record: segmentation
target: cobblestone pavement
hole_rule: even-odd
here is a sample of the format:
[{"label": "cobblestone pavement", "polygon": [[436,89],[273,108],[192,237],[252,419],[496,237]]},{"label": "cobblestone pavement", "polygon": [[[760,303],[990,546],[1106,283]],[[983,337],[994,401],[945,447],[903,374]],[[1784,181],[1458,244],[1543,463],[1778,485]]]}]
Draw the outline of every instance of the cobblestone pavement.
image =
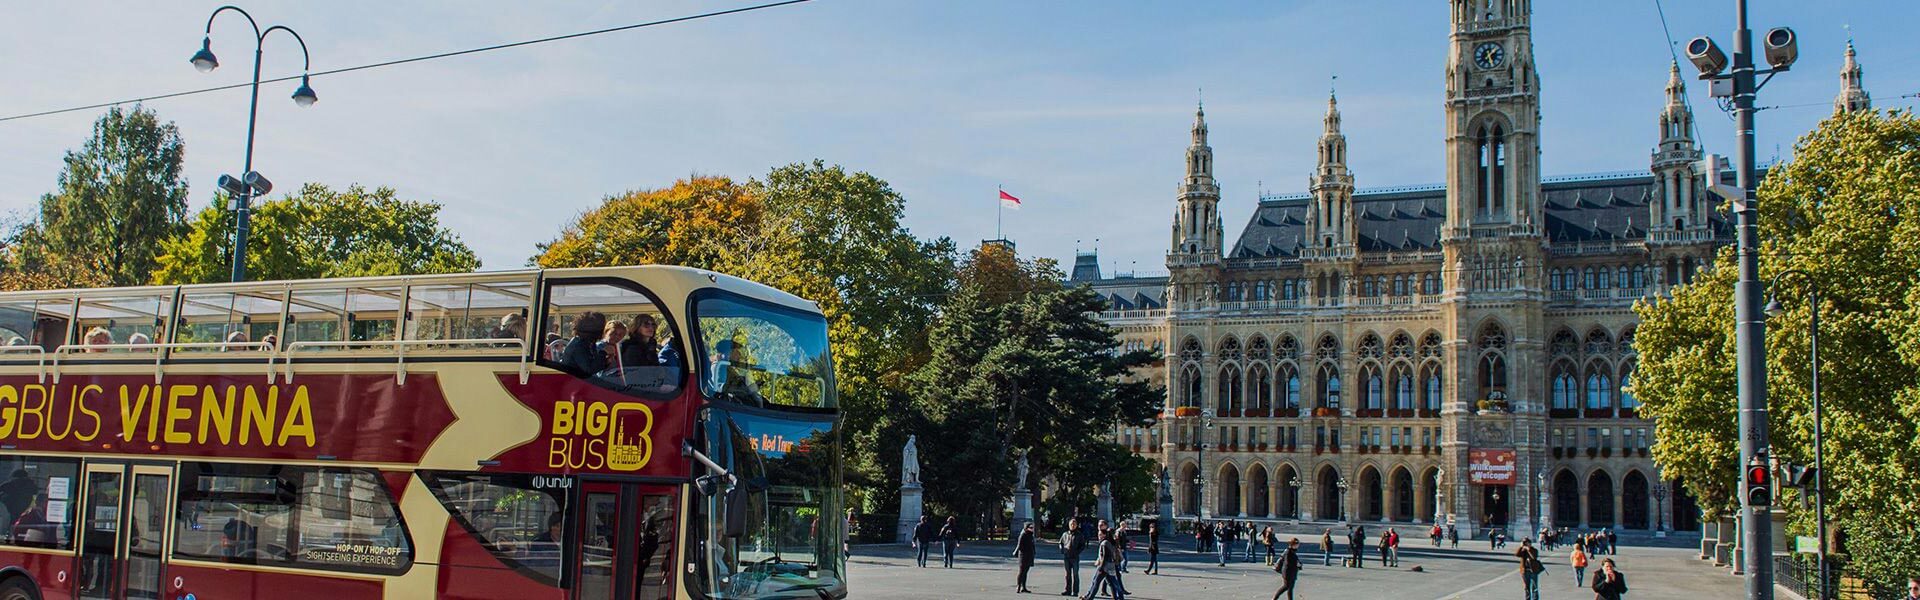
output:
[{"label": "cobblestone pavement", "polygon": [[[1403,548],[1400,568],[1381,568],[1376,554],[1364,569],[1342,568],[1336,555],[1333,566],[1323,566],[1317,551],[1302,553],[1309,566],[1301,573],[1299,599],[1376,599],[1435,600],[1522,597],[1512,546],[1500,552],[1465,542],[1458,550],[1420,545]],[[925,569],[915,567],[911,549],[905,546],[859,546],[854,548],[848,575],[853,598],[898,599],[1023,598],[1057,597],[1063,589],[1064,571],[1057,551],[1045,547],[1029,576],[1030,595],[1014,595],[1015,564],[1009,543],[963,543],[953,569],[940,569],[937,551]],[[1270,598],[1278,587],[1279,577],[1260,560],[1216,566],[1217,558],[1182,549],[1162,554],[1164,575],[1143,575],[1145,552],[1132,552],[1129,572],[1122,577],[1132,600],[1214,600]],[[1615,560],[1631,586],[1630,598],[1701,600],[1740,597],[1742,580],[1695,558],[1697,552],[1688,549],[1624,547]],[[1594,594],[1573,584],[1573,572],[1563,551],[1544,557],[1548,570],[1542,577],[1542,600],[1588,600]],[[1091,582],[1090,560],[1081,567],[1083,581]],[[1588,576],[1599,568],[1595,559]]]}]

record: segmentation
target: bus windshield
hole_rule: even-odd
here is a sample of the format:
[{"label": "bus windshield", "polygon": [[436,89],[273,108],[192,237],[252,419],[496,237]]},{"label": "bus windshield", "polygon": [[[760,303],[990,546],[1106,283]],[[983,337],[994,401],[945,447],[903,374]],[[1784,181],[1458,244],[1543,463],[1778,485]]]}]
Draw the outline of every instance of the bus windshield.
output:
[{"label": "bus windshield", "polygon": [[727,500],[722,493],[707,498],[710,519],[703,537],[709,540],[706,567],[711,579],[704,582],[714,598],[799,598],[844,597],[844,530],[836,418],[762,414],[757,411],[716,409],[711,413],[709,438],[718,444],[716,459],[738,478],[745,491],[745,528],[740,537],[727,537],[723,531]]},{"label": "bus windshield", "polygon": [[827,324],[821,315],[727,293],[712,293],[699,299],[694,312],[703,348],[704,377],[703,384],[709,396],[751,406],[778,406],[817,409],[835,409],[836,401],[830,378],[832,368],[827,339]]}]

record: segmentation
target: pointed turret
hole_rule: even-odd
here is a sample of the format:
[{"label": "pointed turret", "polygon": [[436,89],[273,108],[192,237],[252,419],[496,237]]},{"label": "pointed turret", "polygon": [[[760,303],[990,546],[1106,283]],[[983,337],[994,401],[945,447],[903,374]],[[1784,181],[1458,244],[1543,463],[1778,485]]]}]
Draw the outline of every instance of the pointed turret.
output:
[{"label": "pointed turret", "polygon": [[1663,146],[1682,141],[1692,143],[1693,116],[1685,98],[1685,84],[1676,61],[1670,65],[1670,77],[1665,89],[1667,101],[1659,120],[1661,129],[1660,139]]},{"label": "pointed turret", "polygon": [[1310,180],[1310,191],[1313,197],[1312,209],[1307,217],[1310,248],[1304,256],[1315,258],[1344,258],[1353,256],[1356,224],[1353,207],[1353,179],[1347,167],[1347,143],[1341,128],[1341,115],[1338,108],[1337,96],[1330,92],[1327,112],[1324,118],[1324,131],[1318,142],[1319,163]]},{"label": "pointed turret", "polygon": [[1856,51],[1850,39],[1846,49],[1844,62],[1841,72],[1841,90],[1834,103],[1835,113],[1845,113],[1872,109],[1870,95],[1863,88],[1863,71],[1856,59]]},{"label": "pointed turret", "polygon": [[1670,66],[1669,80],[1665,88],[1667,102],[1658,119],[1660,128],[1659,141],[1652,153],[1651,168],[1655,181],[1653,200],[1650,204],[1649,245],[1688,244],[1702,241],[1709,235],[1701,195],[1704,189],[1702,176],[1695,172],[1700,153],[1693,137],[1693,115],[1686,101],[1684,80],[1676,62]]},{"label": "pointed turret", "polygon": [[1221,255],[1221,224],[1217,209],[1220,191],[1213,177],[1213,154],[1208,142],[1208,129],[1205,120],[1204,105],[1197,107],[1191,132],[1192,140],[1186,154],[1186,174],[1179,191],[1179,204],[1171,247],[1173,254],[1195,255],[1205,259],[1218,260]]}]

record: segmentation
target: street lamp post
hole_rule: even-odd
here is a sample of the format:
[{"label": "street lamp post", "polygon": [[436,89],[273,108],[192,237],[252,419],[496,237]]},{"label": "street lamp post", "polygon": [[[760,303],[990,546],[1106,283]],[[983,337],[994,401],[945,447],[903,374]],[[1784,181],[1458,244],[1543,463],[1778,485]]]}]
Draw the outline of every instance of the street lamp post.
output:
[{"label": "street lamp post", "polygon": [[1347,507],[1345,498],[1349,483],[1342,477],[1336,480],[1336,487],[1338,491],[1339,501],[1339,511],[1340,522],[1344,524],[1348,521]]},{"label": "street lamp post", "polygon": [[[1754,122],[1756,93],[1775,74],[1788,70],[1797,58],[1797,38],[1790,28],[1776,28],[1767,32],[1763,39],[1765,57],[1772,70],[1756,72],[1747,0],[1736,0],[1736,18],[1731,61],[1709,37],[1700,37],[1687,42],[1686,55],[1709,83],[1710,96],[1730,99],[1737,137],[1735,166],[1737,189],[1720,185],[1718,164],[1711,164],[1707,170],[1709,190],[1732,202],[1736,228],[1737,276],[1735,288],[1739,450],[1741,465],[1768,464],[1770,450],[1766,397],[1765,334],[1759,277],[1757,187]],[[1741,509],[1746,597],[1750,600],[1768,600],[1773,597],[1770,498],[1745,500]],[[1767,80],[1755,81],[1759,74],[1767,75]]]},{"label": "street lamp post", "polygon": [[1207,465],[1204,459],[1204,454],[1208,440],[1211,436],[1213,428],[1213,412],[1209,409],[1202,409],[1201,419],[1203,427],[1199,442],[1197,446],[1198,456],[1198,472],[1196,479],[1201,491],[1199,498],[1201,504],[1196,512],[1202,520],[1209,518],[1209,510],[1205,501],[1206,477]]},{"label": "street lamp post", "polygon": [[1290,509],[1287,514],[1288,518],[1297,520],[1299,517],[1299,492],[1300,490],[1298,477],[1294,474],[1289,474],[1286,484],[1289,491],[1289,497],[1291,498]]},{"label": "street lamp post", "polygon": [[1536,485],[1533,490],[1535,498],[1534,527],[1535,532],[1542,535],[1541,544],[1545,543],[1544,532],[1548,524],[1546,512],[1546,500],[1547,496],[1545,492],[1546,482],[1544,472],[1536,472]]},{"label": "street lamp post", "polygon": [[[1828,576],[1826,552],[1827,533],[1824,506],[1823,435],[1823,416],[1819,381],[1819,319],[1820,311],[1819,288],[1811,275],[1798,269],[1790,269],[1776,275],[1767,287],[1772,290],[1779,280],[1790,275],[1795,275],[1807,281],[1810,318],[1810,365],[1811,393],[1814,416],[1814,464],[1813,493],[1816,516],[1816,534],[1818,538],[1816,557],[1819,582],[1817,600],[1823,600],[1828,597]],[[1784,312],[1777,296],[1768,305],[1765,312],[1770,317]]]},{"label": "street lamp post", "polygon": [[251,199],[269,193],[272,187],[270,182],[252,169],[254,143],[264,38],[275,31],[283,31],[292,36],[300,45],[303,55],[303,73],[300,84],[291,97],[298,106],[307,107],[317,102],[317,95],[311,87],[307,73],[310,69],[310,55],[302,37],[292,29],[279,25],[273,25],[263,31],[247,12],[235,6],[227,5],[216,9],[209,17],[205,31],[202,48],[189,60],[199,71],[209,72],[218,67],[218,61],[210,48],[211,28],[215,19],[223,12],[231,10],[246,18],[255,33],[256,49],[252,74],[251,91],[243,171],[239,178],[222,174],[219,181],[220,187],[236,198],[236,217],[231,280],[236,282],[245,280],[245,261]]},{"label": "street lamp post", "polygon": [[1666,524],[1664,520],[1664,514],[1667,491],[1667,486],[1663,480],[1655,484],[1653,491],[1656,502],[1655,512],[1656,522],[1656,531],[1655,536],[1662,538],[1666,537]]}]

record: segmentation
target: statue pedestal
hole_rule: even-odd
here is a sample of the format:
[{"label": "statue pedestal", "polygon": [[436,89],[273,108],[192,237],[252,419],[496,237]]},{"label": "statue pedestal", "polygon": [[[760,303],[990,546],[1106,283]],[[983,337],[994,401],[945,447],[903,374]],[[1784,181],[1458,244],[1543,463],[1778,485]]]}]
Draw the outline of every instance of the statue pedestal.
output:
[{"label": "statue pedestal", "polygon": [[1112,495],[1107,485],[1102,485],[1099,493],[1097,497],[1097,505],[1096,509],[1098,518],[1109,522],[1113,522],[1112,505]]},{"label": "statue pedestal", "polygon": [[922,487],[915,482],[902,486],[900,491],[901,505],[897,530],[897,543],[911,543],[912,535],[923,513],[922,496]]},{"label": "statue pedestal", "polygon": [[1017,540],[1019,535],[1024,529],[1026,525],[1033,522],[1033,515],[1032,492],[1025,490],[1015,491],[1013,498],[1012,516],[1009,528],[1009,538]]}]

